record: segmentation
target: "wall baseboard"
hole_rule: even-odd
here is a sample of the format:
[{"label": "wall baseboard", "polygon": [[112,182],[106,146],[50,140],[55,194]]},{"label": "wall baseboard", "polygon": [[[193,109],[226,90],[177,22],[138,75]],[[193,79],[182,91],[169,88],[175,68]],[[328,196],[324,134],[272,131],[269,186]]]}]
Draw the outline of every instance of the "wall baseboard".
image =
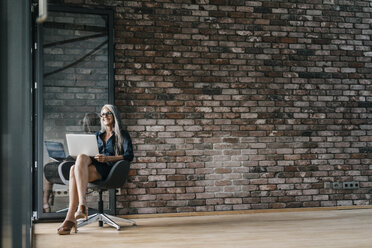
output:
[{"label": "wall baseboard", "polygon": [[153,214],[141,214],[125,215],[121,215],[118,217],[135,219],[154,218],[180,217],[200,216],[204,216],[227,215],[249,214],[264,213],[269,213],[292,212],[296,212],[319,211],[323,211],[344,210],[367,209],[372,209],[372,205],[364,205],[362,206],[343,206],[327,207],[305,208],[297,208],[275,209],[271,209],[249,210],[225,211],[201,212],[195,212],[175,213]]}]

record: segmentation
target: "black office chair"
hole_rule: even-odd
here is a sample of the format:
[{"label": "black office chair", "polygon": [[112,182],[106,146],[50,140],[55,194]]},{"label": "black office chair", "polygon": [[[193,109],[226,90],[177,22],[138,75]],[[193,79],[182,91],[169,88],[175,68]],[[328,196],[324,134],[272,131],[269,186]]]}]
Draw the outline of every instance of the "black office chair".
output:
[{"label": "black office chair", "polygon": [[[122,187],[126,180],[127,179],[130,167],[130,162],[122,160],[115,163],[109,174],[105,180],[99,180],[88,184],[88,189],[98,190],[99,194],[98,213],[89,216],[87,220],[78,220],[78,227],[81,227],[97,221],[99,222],[99,226],[102,227],[104,223],[114,227],[118,230],[120,230],[120,226],[114,220],[119,221],[125,221],[130,223],[135,226],[136,222],[132,220],[118,217],[110,215],[104,213],[103,207],[103,203],[102,194],[104,190],[114,189]],[[58,169],[59,175],[64,184],[68,185],[70,169],[74,162],[67,161],[69,162],[63,162],[59,165]]]},{"label": "black office chair", "polygon": [[64,184],[59,175],[58,170],[59,164],[62,162],[47,162],[49,163],[45,164],[44,169],[43,168],[45,178],[52,184]]}]

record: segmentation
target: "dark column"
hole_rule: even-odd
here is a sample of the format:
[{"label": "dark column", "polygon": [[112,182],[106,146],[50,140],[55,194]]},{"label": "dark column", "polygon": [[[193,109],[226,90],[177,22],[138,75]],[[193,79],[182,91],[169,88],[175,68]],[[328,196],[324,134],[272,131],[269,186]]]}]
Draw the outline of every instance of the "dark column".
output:
[{"label": "dark column", "polygon": [[31,55],[30,50],[31,46],[30,31],[30,5],[29,1],[19,0],[2,0],[0,4],[1,17],[0,54],[0,70],[1,87],[0,91],[1,123],[1,165],[0,169],[1,173],[0,182],[1,197],[0,208],[1,247],[31,247],[31,242],[30,235],[31,229],[32,197],[32,175],[31,171],[32,161],[32,143],[31,120],[32,109],[31,86]]}]

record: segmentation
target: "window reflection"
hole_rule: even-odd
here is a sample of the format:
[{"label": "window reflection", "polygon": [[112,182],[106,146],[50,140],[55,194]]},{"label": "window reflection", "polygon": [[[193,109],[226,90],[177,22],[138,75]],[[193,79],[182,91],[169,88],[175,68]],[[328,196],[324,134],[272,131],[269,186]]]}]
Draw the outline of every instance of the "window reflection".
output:
[{"label": "window reflection", "polygon": [[[68,187],[59,181],[57,168],[60,160],[69,159],[65,133],[94,133],[100,129],[99,118],[98,114],[102,105],[108,102],[108,48],[107,21],[105,16],[88,14],[59,12],[50,12],[47,22],[43,24],[43,69],[44,73],[43,82],[43,138],[44,149],[43,212],[54,212],[65,211],[68,205]],[[88,206],[96,208],[97,196],[87,195]],[[58,155],[51,155],[50,149],[54,150]]]}]

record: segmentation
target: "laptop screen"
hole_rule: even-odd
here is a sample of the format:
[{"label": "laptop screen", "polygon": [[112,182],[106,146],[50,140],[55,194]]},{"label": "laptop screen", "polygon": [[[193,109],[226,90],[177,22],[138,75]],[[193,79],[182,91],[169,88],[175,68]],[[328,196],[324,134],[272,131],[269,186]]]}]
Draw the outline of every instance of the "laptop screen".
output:
[{"label": "laptop screen", "polygon": [[61,159],[66,158],[65,152],[64,149],[63,144],[59,142],[49,141],[45,141],[46,148],[48,153],[49,157],[54,158],[59,158]]},{"label": "laptop screen", "polygon": [[97,139],[96,135],[92,134],[66,134],[67,145],[68,147],[69,155],[74,157],[80,154],[85,154],[89,156],[94,156],[99,153],[97,142]]}]

